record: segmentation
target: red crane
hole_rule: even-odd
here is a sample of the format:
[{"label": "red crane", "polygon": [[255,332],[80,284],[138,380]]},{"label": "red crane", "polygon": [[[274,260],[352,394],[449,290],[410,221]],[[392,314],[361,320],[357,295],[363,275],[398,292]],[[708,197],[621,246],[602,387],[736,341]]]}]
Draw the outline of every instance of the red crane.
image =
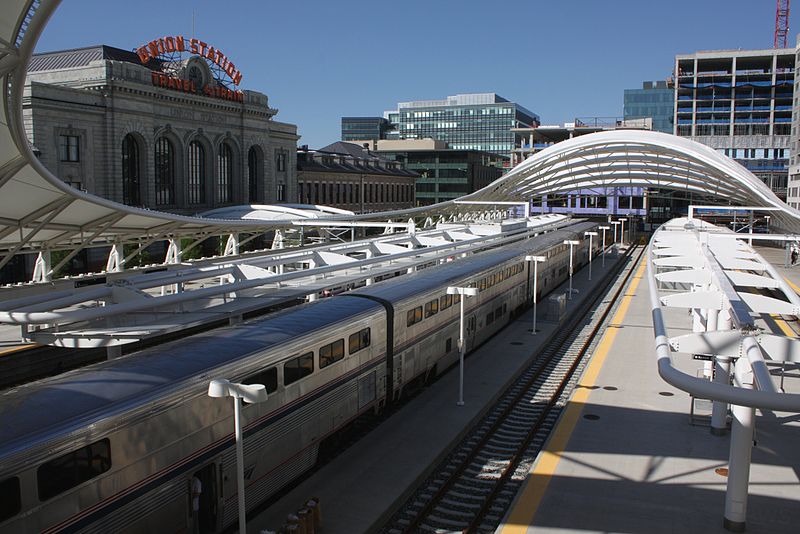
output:
[{"label": "red crane", "polygon": [[776,0],[776,14],[774,40],[774,48],[787,48],[787,40],[789,25],[790,0]]}]

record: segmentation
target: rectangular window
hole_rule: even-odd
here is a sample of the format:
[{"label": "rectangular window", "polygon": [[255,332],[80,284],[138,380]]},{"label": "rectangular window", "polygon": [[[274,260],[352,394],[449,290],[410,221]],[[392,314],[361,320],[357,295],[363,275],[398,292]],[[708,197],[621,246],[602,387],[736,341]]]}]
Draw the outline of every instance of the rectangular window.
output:
[{"label": "rectangular window", "polygon": [[108,439],[104,439],[44,463],[37,470],[38,493],[40,501],[45,501],[62,493],[109,470],[111,465],[110,443]]},{"label": "rectangular window", "polygon": [[278,152],[277,155],[276,159],[277,165],[277,171],[280,172],[285,172],[286,170],[286,154],[282,152]]},{"label": "rectangular window", "polygon": [[79,140],[79,136],[69,135],[59,135],[59,159],[63,162],[76,162],[80,161]]},{"label": "rectangular window", "polygon": [[369,346],[371,342],[370,335],[370,328],[366,328],[349,336],[349,354],[352,354]]},{"label": "rectangular window", "polygon": [[284,365],[284,385],[288,385],[297,381],[313,373],[314,367],[313,356],[313,352],[309,352],[298,357],[288,361]]},{"label": "rectangular window", "polygon": [[445,352],[448,353],[452,350],[452,338],[448,338],[446,339],[445,348]]},{"label": "rectangular window", "polygon": [[438,299],[434,299],[425,304],[425,318],[430,317],[438,313],[439,303]]},{"label": "rectangular window", "polygon": [[266,387],[266,391],[268,394],[276,391],[278,382],[277,371],[277,367],[272,367],[264,371],[247,377],[243,382],[245,384],[262,384]]},{"label": "rectangular window", "polygon": [[440,306],[439,306],[441,310],[447,309],[453,305],[453,295],[448,294],[443,296],[440,299]]},{"label": "rectangular window", "polygon": [[421,321],[422,321],[422,315],[423,311],[421,306],[420,306],[408,311],[407,316],[407,327],[409,327]]},{"label": "rectangular window", "polygon": [[319,367],[322,369],[344,358],[344,340],[340,339],[330,344],[324,346],[319,349]]},{"label": "rectangular window", "polygon": [[494,314],[495,313],[491,312],[490,313],[486,315],[486,318],[485,323],[487,326],[491,324],[494,320]]},{"label": "rectangular window", "polygon": [[286,199],[286,188],[285,184],[279,183],[277,186],[276,200],[279,202],[284,202]]},{"label": "rectangular window", "polygon": [[11,477],[0,482],[0,522],[12,517],[21,511],[21,497],[19,479],[18,477]]}]

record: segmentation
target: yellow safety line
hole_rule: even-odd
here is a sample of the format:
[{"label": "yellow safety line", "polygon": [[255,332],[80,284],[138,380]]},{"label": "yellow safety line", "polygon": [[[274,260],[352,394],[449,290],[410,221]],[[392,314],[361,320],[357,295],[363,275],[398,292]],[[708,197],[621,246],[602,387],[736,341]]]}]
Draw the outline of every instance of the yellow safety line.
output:
[{"label": "yellow safety line", "polygon": [[788,278],[784,277],[785,280],[796,293],[800,294],[800,287],[799,287],[790,280]]},{"label": "yellow safety line", "polygon": [[[529,473],[519,498],[511,512],[507,521],[500,530],[501,534],[524,534],[532,523],[548,485],[556,469],[562,453],[566,448],[568,442],[590,393],[589,387],[594,385],[607,355],[617,335],[619,328],[607,328],[580,381],[580,387],[576,388],[553,432],[538,460]],[[636,290],[642,278],[646,265],[643,261],[637,271],[622,301],[609,326],[621,326]]]},{"label": "yellow safety line", "polygon": [[22,345],[6,349],[0,350],[0,356],[3,356],[38,346],[39,345],[35,343],[31,343],[33,344]]}]

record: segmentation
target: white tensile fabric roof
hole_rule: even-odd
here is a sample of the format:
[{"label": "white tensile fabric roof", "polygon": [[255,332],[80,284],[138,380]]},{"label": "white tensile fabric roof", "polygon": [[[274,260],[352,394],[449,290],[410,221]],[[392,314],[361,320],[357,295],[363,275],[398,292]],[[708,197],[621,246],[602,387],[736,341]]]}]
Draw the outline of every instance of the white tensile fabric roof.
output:
[{"label": "white tensile fabric roof", "polygon": [[[26,68],[39,35],[59,0],[6,0],[0,13],[0,70],[5,98],[0,117],[0,250],[5,259],[14,253],[51,248],[74,248],[104,243],[137,241],[243,232],[259,233],[271,228],[288,225],[286,221],[204,219],[176,215],[129,207],[76,190],[68,186],[41,165],[32,152],[25,134],[22,118],[22,98]],[[700,144],[670,135],[634,130],[621,130],[587,135],[557,144],[533,156],[499,180],[464,199],[487,201],[522,201],[539,198],[542,194],[583,188],[625,186],[671,188],[716,196],[736,204],[778,207],[781,211],[773,214],[773,223],[791,231],[800,230],[800,212],[785,205],[753,175],[735,162]],[[395,212],[345,217],[349,220],[368,218],[383,220],[475,209],[450,202]]]},{"label": "white tensile fabric roof", "polygon": [[772,224],[792,232],[800,232],[800,211],[791,208],[782,201],[758,178],[734,160],[705,145],[674,135],[642,130],[615,130],[585,135],[558,143],[530,157],[503,177],[484,188],[463,198],[473,200],[503,200],[540,198],[543,194],[610,187],[635,187],[668,189],[689,192],[725,200],[734,205],[779,208],[772,215]]}]

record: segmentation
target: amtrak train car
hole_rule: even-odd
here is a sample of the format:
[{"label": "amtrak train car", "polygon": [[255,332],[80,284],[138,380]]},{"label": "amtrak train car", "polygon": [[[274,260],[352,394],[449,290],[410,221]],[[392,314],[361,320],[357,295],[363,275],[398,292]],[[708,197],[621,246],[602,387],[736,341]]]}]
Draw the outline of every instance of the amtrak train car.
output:
[{"label": "amtrak train car", "polygon": [[[537,237],[239,324],[203,333],[9,390],[0,395],[0,533],[40,532],[184,532],[197,523],[201,532],[218,532],[237,521],[237,498],[232,403],[208,397],[207,388],[211,378],[266,385],[268,401],[243,407],[247,508],[251,509],[315,464],[321,443],[360,415],[397,400],[407,387],[435,377],[456,361],[460,302],[445,291],[451,285],[478,287],[479,295],[465,301],[468,351],[483,342],[525,306],[530,294],[530,267],[522,260],[526,254],[543,254],[549,258],[539,271],[539,291],[544,294],[566,279],[569,259],[564,240],[580,238],[596,224],[581,222]],[[192,512],[191,477],[201,480],[200,512]],[[578,264],[587,261],[587,242],[577,249]]]}]

